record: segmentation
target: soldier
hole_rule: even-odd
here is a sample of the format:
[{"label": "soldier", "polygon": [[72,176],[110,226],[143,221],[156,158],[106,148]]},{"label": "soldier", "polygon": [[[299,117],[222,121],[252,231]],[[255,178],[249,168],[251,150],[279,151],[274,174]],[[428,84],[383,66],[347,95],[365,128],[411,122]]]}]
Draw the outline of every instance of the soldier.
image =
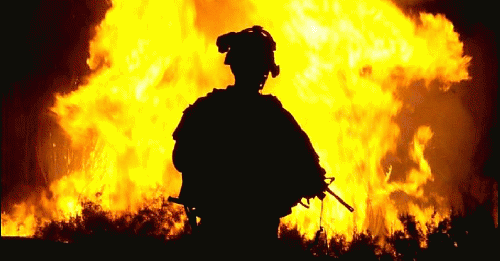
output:
[{"label": "soldier", "polygon": [[324,169],[320,166],[318,157],[308,137],[290,113],[284,109],[276,96],[260,94],[270,72],[273,77],[279,76],[279,67],[275,63],[274,54],[276,44],[269,33],[259,26],[254,26],[239,32],[232,32],[218,37],[217,42],[219,52],[226,53],[225,64],[229,65],[235,78],[235,84],[224,89],[216,89],[187,108],[173,136],[176,142],[173,153],[173,163],[182,174],[183,182],[179,199],[185,205],[196,209],[196,215],[201,218],[200,231],[209,237],[213,237],[226,242],[238,242],[233,245],[254,245],[259,242],[264,245],[276,238],[280,218],[291,213],[291,209],[303,198],[324,197],[324,192],[327,188]]}]

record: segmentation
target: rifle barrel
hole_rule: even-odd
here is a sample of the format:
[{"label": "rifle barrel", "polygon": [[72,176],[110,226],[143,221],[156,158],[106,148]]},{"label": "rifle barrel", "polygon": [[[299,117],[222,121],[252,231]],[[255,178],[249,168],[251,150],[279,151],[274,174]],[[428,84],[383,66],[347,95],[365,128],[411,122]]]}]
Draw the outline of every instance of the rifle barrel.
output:
[{"label": "rifle barrel", "polygon": [[353,210],[355,209],[348,204],[341,198],[336,194],[329,188],[327,186],[326,191],[333,196],[343,205],[351,212],[355,211]]}]

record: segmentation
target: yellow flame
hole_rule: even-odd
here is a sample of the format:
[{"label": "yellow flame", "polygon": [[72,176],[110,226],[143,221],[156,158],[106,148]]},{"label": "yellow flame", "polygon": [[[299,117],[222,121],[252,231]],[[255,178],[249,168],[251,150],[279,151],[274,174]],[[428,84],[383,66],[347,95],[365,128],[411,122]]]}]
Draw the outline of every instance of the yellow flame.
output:
[{"label": "yellow flame", "polygon": [[[418,127],[407,157],[418,166],[407,173],[405,181],[391,181],[391,173],[380,163],[388,153],[394,153],[400,141],[400,128],[394,119],[404,104],[398,93],[418,80],[428,84],[437,80],[445,92],[451,84],[468,78],[467,67],[470,58],[462,55],[463,46],[451,23],[443,15],[421,14],[410,18],[390,2],[381,0],[280,1],[116,1],[97,29],[97,34],[90,44],[89,66],[95,71],[83,86],[68,95],[57,95],[53,110],[58,116],[59,123],[71,139],[72,149],[86,152],[81,165],[50,185],[52,196],[44,205],[55,213],[51,218],[61,218],[79,213],[79,201],[83,198],[100,202],[105,209],[118,213],[137,210],[147,199],[177,194],[181,184],[181,177],[172,166],[171,157],[173,142],[171,135],[184,110],[188,105],[214,88],[223,88],[232,82],[228,68],[223,65],[223,56],[216,51],[215,40],[218,35],[259,24],[271,33],[277,43],[276,62],[281,65],[282,73],[278,78],[269,80],[263,92],[275,94],[308,134],[329,176],[335,176],[336,180],[330,187],[357,210],[351,214],[329,196],[324,201],[323,221],[331,236],[334,232],[350,236],[355,228],[380,233],[402,227],[397,216],[406,211],[424,222],[430,220],[434,208],[413,201],[447,205],[440,197],[424,191],[424,185],[434,177],[423,152],[432,137],[431,125]],[[299,205],[282,221],[291,226],[296,225],[305,236],[312,237],[319,226],[320,201],[312,201],[309,211]],[[411,198],[405,207],[397,203],[392,197],[400,192]],[[2,235],[11,217],[2,213]],[[36,213],[25,209],[24,222]]]},{"label": "yellow flame", "polygon": [[12,212],[8,215],[2,212],[1,219],[1,236],[21,236],[25,237],[34,235],[37,225],[35,215],[35,205],[29,205],[25,203],[22,203],[15,206]]}]

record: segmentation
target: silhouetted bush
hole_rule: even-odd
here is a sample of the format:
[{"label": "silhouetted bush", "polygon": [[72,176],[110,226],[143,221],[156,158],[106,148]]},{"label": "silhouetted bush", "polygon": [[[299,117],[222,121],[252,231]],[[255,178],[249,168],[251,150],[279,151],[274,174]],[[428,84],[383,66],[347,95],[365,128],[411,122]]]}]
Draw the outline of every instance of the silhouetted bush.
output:
[{"label": "silhouetted bush", "polygon": [[340,258],[341,257],[349,251],[349,244],[345,236],[343,235],[335,234],[329,241],[328,248],[329,252],[328,250],[329,255],[336,258]]},{"label": "silhouetted bush", "polygon": [[291,248],[303,250],[307,249],[308,245],[307,242],[309,241],[302,235],[301,235],[297,228],[298,227],[294,227],[290,228],[282,224],[280,224],[279,233],[279,237],[282,242]]},{"label": "silhouetted bush", "polygon": [[349,247],[346,253],[342,257],[343,260],[378,260],[381,252],[381,248],[378,244],[378,237],[373,236],[370,232],[362,233],[355,232],[352,241],[349,243]]},{"label": "silhouetted bush", "polygon": [[394,250],[396,254],[396,260],[413,260],[417,259],[421,251],[420,245],[423,239],[423,232],[419,229],[414,217],[409,215],[402,215],[399,219],[403,225],[404,229],[403,231],[396,231],[388,237],[388,243]]},{"label": "silhouetted bush", "polygon": [[185,232],[184,230],[174,236],[169,236],[174,225],[185,221],[182,220],[182,211],[178,210],[167,203],[164,207],[157,208],[153,208],[146,206],[138,211],[137,213],[122,215],[115,217],[110,212],[102,210],[101,206],[92,202],[84,202],[82,205],[82,210],[81,214],[67,220],[59,221],[52,221],[44,225],[39,227],[35,235],[36,238],[71,243],[83,243],[96,244],[103,243],[108,244],[117,242],[125,244],[126,243],[149,242],[162,243],[170,239],[182,237]]},{"label": "silhouetted bush", "polygon": [[[498,259],[498,251],[495,251],[499,242],[498,232],[489,213],[479,211],[466,216],[454,215],[447,219],[441,221],[436,225],[426,224],[428,234],[425,235],[413,216],[405,215],[400,217],[404,229],[382,238],[373,235],[369,232],[355,232],[352,241],[347,241],[345,235],[332,235],[329,240],[324,231],[319,231],[313,240],[306,239],[296,228],[281,225],[277,247],[282,256],[306,258],[310,257],[345,260],[434,260],[466,258],[473,259]],[[132,246],[139,251],[150,249],[149,254],[155,253],[162,254],[168,252],[170,256],[188,256],[203,243],[192,237],[190,229],[185,229],[172,236],[171,229],[175,225],[188,228],[187,221],[182,218],[183,213],[182,209],[174,207],[168,203],[159,208],[145,207],[137,212],[116,217],[105,211],[97,204],[85,201],[81,215],[62,221],[52,221],[39,227],[35,238],[51,241],[67,242],[82,246],[82,250],[96,247],[115,245],[118,252],[125,246]],[[234,242],[234,238],[227,238],[228,242]],[[224,242],[220,242],[221,245],[231,245]]]}]

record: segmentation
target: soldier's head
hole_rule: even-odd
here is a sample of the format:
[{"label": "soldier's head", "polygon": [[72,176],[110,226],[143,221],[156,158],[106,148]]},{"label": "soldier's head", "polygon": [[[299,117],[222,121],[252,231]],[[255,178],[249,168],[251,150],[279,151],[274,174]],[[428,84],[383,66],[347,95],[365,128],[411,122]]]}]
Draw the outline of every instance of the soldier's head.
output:
[{"label": "soldier's head", "polygon": [[254,26],[239,32],[231,32],[218,37],[217,42],[219,52],[223,53],[227,53],[224,63],[230,66],[236,80],[236,85],[241,84],[248,88],[253,88],[262,89],[269,74],[275,77],[279,74],[279,66],[275,64],[274,55],[276,48],[276,44],[269,33],[259,26]]}]

